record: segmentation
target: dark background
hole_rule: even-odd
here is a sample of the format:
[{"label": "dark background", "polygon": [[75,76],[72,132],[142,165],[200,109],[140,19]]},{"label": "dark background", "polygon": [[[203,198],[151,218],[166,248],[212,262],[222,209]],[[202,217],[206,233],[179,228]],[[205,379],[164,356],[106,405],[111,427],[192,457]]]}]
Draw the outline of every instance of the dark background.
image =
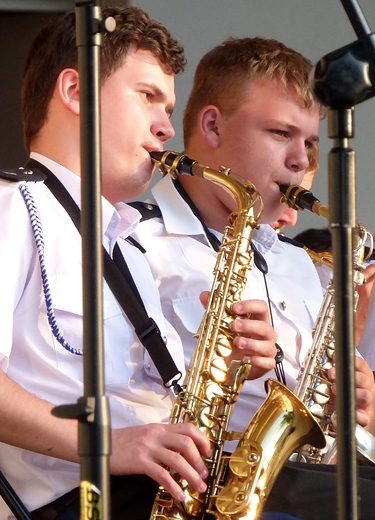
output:
[{"label": "dark background", "polygon": [[[23,144],[22,124],[20,115],[21,103],[21,89],[22,73],[28,50],[33,39],[50,18],[56,17],[60,13],[70,9],[74,9],[75,4],[73,0],[5,0],[0,2],[0,135],[0,168],[18,167],[24,163],[27,157]],[[127,0],[117,1],[108,2],[102,1],[101,5],[109,4],[114,5],[127,5]]]}]

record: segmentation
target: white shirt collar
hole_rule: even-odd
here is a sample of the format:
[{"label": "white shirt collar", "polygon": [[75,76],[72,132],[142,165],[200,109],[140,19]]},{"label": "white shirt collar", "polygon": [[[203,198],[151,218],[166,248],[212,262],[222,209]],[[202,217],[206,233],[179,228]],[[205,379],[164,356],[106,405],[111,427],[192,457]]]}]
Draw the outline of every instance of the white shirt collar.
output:
[{"label": "white shirt collar", "polygon": [[[203,235],[207,241],[202,225],[198,218],[193,214],[190,208],[177,191],[170,176],[167,175],[157,183],[151,190],[156,202],[162,213],[165,227],[168,233],[172,234],[189,235]],[[267,253],[271,248],[275,252],[281,252],[285,250],[285,246],[283,242],[279,240],[276,231],[267,224],[261,224],[258,229],[254,230],[253,238],[262,254]],[[222,240],[222,234],[211,230],[220,240]]]},{"label": "white shirt collar", "polygon": [[[117,237],[121,235],[124,238],[130,235],[135,229],[141,217],[140,213],[135,209],[121,202],[117,203],[113,206],[109,201],[102,197],[102,224],[103,234],[108,240],[112,248]],[[30,155],[31,158],[39,162],[51,170],[54,174],[62,183],[68,191],[77,205],[81,207],[81,186],[80,177],[56,162],[36,152],[32,152]]]},{"label": "white shirt collar", "polygon": [[273,253],[282,253],[285,249],[285,244],[279,239],[278,235],[274,229],[270,225],[266,224],[261,224],[258,229],[254,230],[252,239],[253,239],[257,247],[262,254],[265,254],[272,249]]},{"label": "white shirt collar", "polygon": [[[165,227],[169,234],[192,235],[205,235],[202,225],[198,218],[193,214],[188,204],[182,198],[175,188],[171,177],[167,175],[154,186],[151,191],[162,213]],[[178,219],[175,218],[178,214]]]}]

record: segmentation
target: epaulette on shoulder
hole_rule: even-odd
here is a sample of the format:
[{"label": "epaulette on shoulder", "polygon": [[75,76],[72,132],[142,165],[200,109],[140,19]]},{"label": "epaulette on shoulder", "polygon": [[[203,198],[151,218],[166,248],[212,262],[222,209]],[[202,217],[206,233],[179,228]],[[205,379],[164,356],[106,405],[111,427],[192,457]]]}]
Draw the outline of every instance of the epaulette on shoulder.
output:
[{"label": "epaulette on shoulder", "polygon": [[162,214],[159,207],[156,205],[144,202],[139,201],[135,201],[133,202],[129,202],[128,205],[129,205],[136,209],[140,212],[142,216],[141,221],[146,221],[150,219],[158,218],[162,218]]},{"label": "epaulette on shoulder", "polygon": [[297,247],[303,248],[305,246],[300,242],[298,241],[285,236],[286,235],[278,235],[279,240],[280,240],[287,243],[291,244]]},{"label": "epaulette on shoulder", "polygon": [[5,169],[7,170],[0,170],[0,179],[6,180],[12,182],[30,181],[33,182],[43,181],[47,178],[45,174],[37,170],[26,169],[22,167],[15,169],[11,170]]}]

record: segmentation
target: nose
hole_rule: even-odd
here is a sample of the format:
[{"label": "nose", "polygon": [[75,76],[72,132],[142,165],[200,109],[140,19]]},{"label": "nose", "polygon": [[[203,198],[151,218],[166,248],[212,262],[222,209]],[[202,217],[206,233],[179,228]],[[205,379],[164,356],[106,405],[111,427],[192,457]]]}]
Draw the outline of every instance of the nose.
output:
[{"label": "nose", "polygon": [[309,161],[306,147],[304,141],[300,140],[296,140],[291,143],[288,152],[287,163],[287,167],[292,170],[296,172],[302,171],[306,169],[309,165]]},{"label": "nose", "polygon": [[175,135],[175,131],[167,114],[165,113],[160,115],[156,121],[152,124],[151,131],[158,139],[160,142],[164,143],[170,139]]}]

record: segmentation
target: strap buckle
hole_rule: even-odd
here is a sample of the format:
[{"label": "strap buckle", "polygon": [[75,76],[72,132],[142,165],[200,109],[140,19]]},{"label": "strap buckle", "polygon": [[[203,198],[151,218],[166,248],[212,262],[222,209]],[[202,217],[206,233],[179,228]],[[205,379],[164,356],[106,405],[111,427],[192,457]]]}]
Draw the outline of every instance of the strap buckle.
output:
[{"label": "strap buckle", "polygon": [[141,342],[148,336],[152,333],[155,332],[161,337],[161,333],[159,328],[155,321],[154,322],[153,318],[149,317],[147,321],[142,324],[142,327],[138,328],[137,327],[136,333]]}]

